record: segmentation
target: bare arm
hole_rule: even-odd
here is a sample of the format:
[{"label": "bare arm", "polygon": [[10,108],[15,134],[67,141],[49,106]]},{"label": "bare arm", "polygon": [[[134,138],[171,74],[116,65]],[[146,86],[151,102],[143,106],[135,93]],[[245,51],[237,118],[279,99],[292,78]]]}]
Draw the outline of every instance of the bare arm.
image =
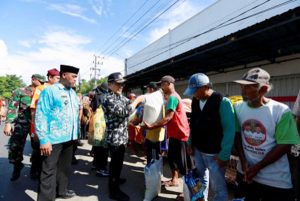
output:
[{"label": "bare arm", "polygon": [[240,132],[236,132],[235,139],[235,146],[237,150],[239,156],[240,162],[241,160],[242,169],[245,173],[246,168],[247,170],[248,165],[247,161],[246,161],[243,148],[242,143],[241,133]]},{"label": "bare arm", "polygon": [[142,96],[138,96],[131,104],[131,106],[134,110],[136,108],[138,104],[145,101],[145,95],[140,95]]},{"label": "bare arm", "polygon": [[156,122],[151,125],[146,122],[143,123],[145,123],[145,127],[148,129],[152,129],[164,126],[165,125],[173,118],[175,112],[171,110],[168,110],[165,116],[165,117],[160,120]]},{"label": "bare arm", "polygon": [[278,145],[277,145],[265,156],[263,160],[262,160],[256,164],[246,169],[246,177],[247,181],[251,181],[256,175],[260,170],[269,165],[280,159],[284,154],[288,153],[290,149],[290,145],[286,144],[280,144]]}]

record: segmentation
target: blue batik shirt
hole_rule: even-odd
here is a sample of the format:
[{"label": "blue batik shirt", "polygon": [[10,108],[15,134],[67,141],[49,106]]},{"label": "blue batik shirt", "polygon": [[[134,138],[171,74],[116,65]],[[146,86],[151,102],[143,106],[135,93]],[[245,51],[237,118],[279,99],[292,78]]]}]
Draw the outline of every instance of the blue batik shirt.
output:
[{"label": "blue batik shirt", "polygon": [[57,144],[77,139],[79,132],[79,104],[77,95],[73,89],[68,89],[60,83],[57,83],[44,89],[41,94],[36,108],[35,121],[35,129],[41,145],[45,144],[49,142],[52,144]]}]

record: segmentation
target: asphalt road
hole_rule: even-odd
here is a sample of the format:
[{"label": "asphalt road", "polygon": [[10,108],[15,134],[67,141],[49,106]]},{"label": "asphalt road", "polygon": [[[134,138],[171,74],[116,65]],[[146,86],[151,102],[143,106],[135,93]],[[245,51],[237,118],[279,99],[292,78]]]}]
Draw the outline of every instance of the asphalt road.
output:
[{"label": "asphalt road", "polygon": [[[12,171],[12,165],[8,163],[6,145],[9,138],[3,134],[3,123],[0,127],[0,201],[29,201],[36,200],[37,196],[37,188],[38,182],[31,180],[29,176],[30,166],[29,160],[31,153],[30,140],[28,137],[24,153],[24,160],[23,162],[25,166],[22,171],[21,176],[17,181],[11,182],[10,178]],[[95,172],[91,170],[91,164],[92,158],[88,155],[91,148],[84,140],[84,146],[78,148],[76,157],[79,159],[79,163],[72,166],[72,173],[69,181],[71,189],[75,190],[77,196],[67,200],[74,201],[109,201],[108,194],[108,178],[100,177],[95,176]],[[145,187],[144,186],[144,164],[145,158],[134,154],[131,150],[127,150],[126,156],[122,173],[122,177],[126,178],[127,182],[120,188],[129,195],[132,201],[142,201],[143,199]],[[175,199],[182,188],[181,184],[180,187],[171,187],[167,189],[162,188],[162,193],[153,201],[162,201],[175,200]],[[163,180],[169,179],[170,175],[166,164],[164,167],[164,175]],[[62,199],[57,199],[57,201],[62,201]]]}]

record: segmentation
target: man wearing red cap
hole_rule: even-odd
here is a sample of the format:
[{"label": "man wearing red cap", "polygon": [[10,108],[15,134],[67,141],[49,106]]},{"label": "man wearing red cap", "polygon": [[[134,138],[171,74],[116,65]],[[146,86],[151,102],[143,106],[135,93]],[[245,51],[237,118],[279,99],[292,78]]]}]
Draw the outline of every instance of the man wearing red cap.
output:
[{"label": "man wearing red cap", "polygon": [[49,81],[35,88],[33,92],[33,94],[30,107],[31,111],[31,115],[32,119],[31,124],[31,129],[30,133],[32,150],[31,161],[32,164],[30,172],[30,177],[33,179],[38,179],[40,174],[41,168],[41,161],[40,147],[38,139],[35,133],[34,125],[34,121],[36,106],[38,102],[38,100],[43,89],[59,81],[60,77],[60,72],[55,68],[48,70],[47,76],[48,80]]}]

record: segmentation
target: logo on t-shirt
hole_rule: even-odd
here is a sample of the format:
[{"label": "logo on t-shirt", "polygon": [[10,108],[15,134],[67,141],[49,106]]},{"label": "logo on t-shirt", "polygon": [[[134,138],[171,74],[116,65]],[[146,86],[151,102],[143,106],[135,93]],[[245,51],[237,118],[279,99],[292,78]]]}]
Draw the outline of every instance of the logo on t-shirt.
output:
[{"label": "logo on t-shirt", "polygon": [[265,142],[266,138],[266,130],[262,123],[254,119],[250,119],[250,120],[245,121],[242,126],[242,130],[244,138],[245,138],[246,142],[253,146],[258,146]]}]

